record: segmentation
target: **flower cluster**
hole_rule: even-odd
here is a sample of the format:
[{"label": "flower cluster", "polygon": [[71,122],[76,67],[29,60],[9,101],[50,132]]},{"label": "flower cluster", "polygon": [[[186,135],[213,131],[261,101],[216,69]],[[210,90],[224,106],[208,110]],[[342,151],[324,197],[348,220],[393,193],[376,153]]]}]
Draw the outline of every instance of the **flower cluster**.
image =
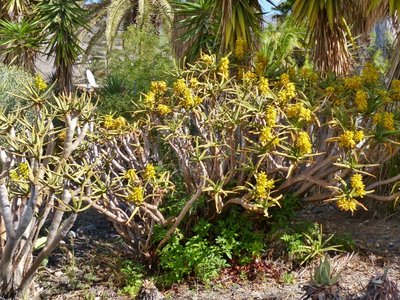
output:
[{"label": "flower cluster", "polygon": [[394,117],[394,113],[390,112],[379,112],[381,113],[376,113],[373,117],[373,123],[376,125],[381,125],[384,129],[391,130],[395,130]]},{"label": "flower cluster", "polygon": [[139,186],[135,187],[134,187],[131,193],[130,192],[126,198],[127,203],[128,202],[130,202],[136,205],[140,205],[143,203],[144,199],[144,191],[143,187]]},{"label": "flower cluster", "polygon": [[366,84],[376,84],[380,81],[379,80],[380,75],[378,71],[372,63],[366,63],[363,68],[361,75],[362,82]]},{"label": "flower cluster", "polygon": [[163,95],[167,90],[167,83],[164,81],[154,81],[152,82],[151,83],[151,92],[152,92],[156,95]]},{"label": "flower cluster", "polygon": [[143,178],[146,180],[154,179],[156,175],[156,172],[155,167],[151,164],[147,164],[144,171]]},{"label": "flower cluster", "polygon": [[164,104],[159,104],[157,107],[157,111],[158,111],[160,115],[166,115],[172,112],[172,110],[168,105]]},{"label": "flower cluster", "polygon": [[246,41],[241,37],[237,39],[235,45],[235,55],[237,58],[237,59],[241,60],[243,59],[245,55],[246,45]]},{"label": "flower cluster", "polygon": [[270,91],[268,79],[262,76],[261,76],[259,80],[258,87],[259,91],[261,95],[265,96],[270,94]]},{"label": "flower cluster", "polygon": [[135,169],[129,169],[125,172],[124,177],[129,181],[131,182],[135,182],[138,178],[137,174]]},{"label": "flower cluster", "polygon": [[267,125],[271,127],[275,126],[276,125],[277,113],[276,109],[272,106],[268,106],[266,109],[265,116],[265,120]]},{"label": "flower cluster", "polygon": [[230,63],[228,58],[227,57],[223,57],[220,61],[219,64],[218,71],[221,75],[222,77],[227,78],[229,77],[229,63]]},{"label": "flower cluster", "polygon": [[311,121],[312,117],[311,114],[311,110],[305,107],[304,104],[299,102],[300,103],[292,104],[288,105],[286,110],[286,114],[288,118],[292,118],[301,119],[307,122]]},{"label": "flower cluster", "polygon": [[10,171],[10,179],[14,181],[20,180],[24,180],[28,179],[29,173],[29,164],[26,162],[22,162],[24,163],[20,163],[17,168]]},{"label": "flower cluster", "polygon": [[354,148],[357,144],[359,142],[363,140],[364,138],[364,133],[362,130],[356,131],[345,130],[344,133],[339,136],[338,140],[339,146],[346,148]]},{"label": "flower cluster", "polygon": [[354,90],[358,90],[361,88],[362,84],[362,80],[360,76],[354,76],[352,77],[344,78],[344,86],[348,89]]},{"label": "flower cluster", "polygon": [[366,195],[365,186],[362,179],[362,175],[360,174],[355,174],[351,177],[350,182],[351,186],[354,192],[354,196],[357,197],[362,197]]},{"label": "flower cluster", "polygon": [[399,101],[400,99],[400,80],[397,79],[392,81],[391,86],[390,93],[391,91],[391,98],[396,101]]},{"label": "flower cluster", "polygon": [[344,196],[337,200],[337,205],[341,210],[346,211],[351,211],[351,213],[355,213],[354,212],[357,208],[357,206],[358,202],[354,199],[350,197]]},{"label": "flower cluster", "polygon": [[267,59],[262,53],[258,53],[257,56],[255,67],[255,72],[256,74],[261,76],[264,72],[265,68],[267,64]]},{"label": "flower cluster", "polygon": [[359,112],[366,112],[368,109],[368,93],[362,90],[358,90],[356,93],[354,102]]},{"label": "flower cluster", "polygon": [[270,145],[274,146],[278,145],[280,141],[278,137],[273,133],[272,128],[268,127],[264,127],[261,129],[260,136],[260,142],[262,146]]},{"label": "flower cluster", "polygon": [[103,125],[106,129],[119,130],[126,126],[127,123],[125,119],[121,116],[120,116],[115,119],[110,115],[106,115],[105,117],[104,115]]},{"label": "flower cluster", "polygon": [[260,172],[255,175],[256,177],[256,182],[255,191],[256,197],[260,199],[264,199],[264,200],[268,198],[268,195],[271,189],[273,189],[275,184],[273,179],[268,179],[266,174],[264,173],[266,172]]},{"label": "flower cluster", "polygon": [[298,134],[296,142],[296,147],[300,152],[302,154],[308,154],[312,153],[312,145],[310,139],[310,138],[307,132],[306,132],[303,131]]},{"label": "flower cluster", "polygon": [[154,92],[150,91],[149,93],[145,94],[144,101],[145,106],[150,109],[153,109],[155,104],[155,100],[156,94]]},{"label": "flower cluster", "polygon": [[193,97],[192,92],[189,87],[187,87],[185,80],[181,78],[176,81],[173,86],[175,96],[179,98],[180,99],[180,103],[184,108],[189,109],[193,108],[195,106],[201,103],[201,99],[198,98],[200,97]]},{"label": "flower cluster", "polygon": [[34,84],[36,88],[40,91],[43,91],[47,89],[47,85],[46,81],[41,77],[43,76],[37,75],[36,75],[34,79]]},{"label": "flower cluster", "polygon": [[283,73],[285,74],[282,74],[280,80],[280,84],[282,85],[282,89],[278,92],[278,99],[283,103],[287,103],[290,99],[294,98],[296,94],[295,92],[295,90],[296,92],[294,83],[290,82],[289,76],[287,73]]}]

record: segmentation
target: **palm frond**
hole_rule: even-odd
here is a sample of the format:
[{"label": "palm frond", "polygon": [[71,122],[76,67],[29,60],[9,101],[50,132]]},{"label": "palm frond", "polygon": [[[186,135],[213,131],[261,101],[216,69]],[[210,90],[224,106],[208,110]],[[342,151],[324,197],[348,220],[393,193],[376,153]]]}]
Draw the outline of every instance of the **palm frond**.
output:
[{"label": "palm frond", "polygon": [[121,23],[124,18],[132,7],[132,1],[128,0],[113,0],[108,8],[106,30],[105,34],[108,48],[108,50],[111,50],[116,34]]}]

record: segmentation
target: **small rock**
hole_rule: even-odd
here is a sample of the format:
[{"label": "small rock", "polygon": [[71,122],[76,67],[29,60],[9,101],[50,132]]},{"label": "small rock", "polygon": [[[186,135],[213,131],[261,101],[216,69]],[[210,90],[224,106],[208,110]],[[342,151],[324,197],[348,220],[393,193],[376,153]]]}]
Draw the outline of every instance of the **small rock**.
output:
[{"label": "small rock", "polygon": [[81,226],[77,229],[77,233],[79,234],[83,234],[97,231],[98,229],[97,227],[92,224],[88,224],[90,225]]}]

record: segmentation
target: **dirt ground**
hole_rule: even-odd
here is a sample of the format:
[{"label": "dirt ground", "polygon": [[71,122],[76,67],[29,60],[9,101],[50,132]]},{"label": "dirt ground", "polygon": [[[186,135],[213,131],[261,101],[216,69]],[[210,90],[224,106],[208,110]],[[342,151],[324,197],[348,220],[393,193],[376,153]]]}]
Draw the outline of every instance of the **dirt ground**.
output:
[{"label": "dirt ground", "polygon": [[[124,277],[118,270],[118,265],[124,260],[132,257],[125,245],[114,231],[111,224],[100,216],[94,217],[93,213],[87,212],[81,216],[72,234],[73,240],[68,239],[50,259],[47,265],[41,268],[35,289],[37,299],[88,299],[92,300],[103,299],[131,299],[120,292]],[[340,284],[343,295],[359,296],[371,278],[384,272],[385,267],[389,269],[389,277],[397,283],[400,279],[400,212],[382,216],[372,212],[357,212],[354,216],[342,212],[331,206],[305,208],[299,215],[299,219],[321,223],[325,233],[350,233],[356,243],[356,253],[339,255],[333,258],[334,267],[341,272]],[[224,270],[218,280],[206,287],[193,281],[184,284],[176,285],[162,292],[166,299],[214,299],[219,300],[238,299],[261,299],[265,300],[282,299],[299,299],[304,292],[301,288],[309,281],[313,266],[292,271],[286,262],[266,260],[259,262],[261,266],[253,269],[254,275],[249,281],[247,274],[238,275],[230,270]],[[291,274],[291,280],[282,280],[282,273]]]}]

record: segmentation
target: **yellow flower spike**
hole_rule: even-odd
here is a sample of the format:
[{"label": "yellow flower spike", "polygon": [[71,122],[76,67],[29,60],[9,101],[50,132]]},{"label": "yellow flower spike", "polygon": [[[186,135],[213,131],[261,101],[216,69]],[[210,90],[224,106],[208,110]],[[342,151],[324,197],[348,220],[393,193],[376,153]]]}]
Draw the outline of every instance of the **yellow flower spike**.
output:
[{"label": "yellow flower spike", "polygon": [[190,89],[186,89],[183,95],[182,96],[180,103],[184,108],[188,109],[192,108],[195,104],[195,102],[194,100]]},{"label": "yellow flower spike", "polygon": [[257,77],[256,74],[250,71],[248,71],[244,73],[243,76],[244,81],[250,83],[256,80]]},{"label": "yellow flower spike", "polygon": [[117,130],[119,130],[126,126],[127,123],[124,117],[120,116],[116,118],[113,122],[112,129]]},{"label": "yellow flower spike", "polygon": [[34,83],[35,87],[40,91],[43,91],[47,89],[47,85],[46,81],[42,78],[42,76],[38,74],[38,75],[35,76]]},{"label": "yellow flower spike", "polygon": [[310,139],[310,138],[307,132],[302,131],[302,132],[299,133],[296,142],[296,146],[302,154],[308,154],[312,153],[312,145]]},{"label": "yellow flower spike", "polygon": [[20,177],[16,169],[14,169],[9,172],[9,176],[12,181],[16,181],[20,180]]},{"label": "yellow flower spike", "polygon": [[360,89],[362,84],[362,80],[360,76],[352,76],[354,77],[349,77],[344,79],[344,85],[347,89],[358,90]]},{"label": "yellow flower spike", "polygon": [[151,82],[151,92],[152,92],[157,95],[162,95],[166,92],[167,88],[167,83],[164,81],[155,81]]},{"label": "yellow flower spike", "polygon": [[272,106],[268,106],[265,113],[265,119],[268,126],[272,127],[276,125],[277,113],[276,109]]},{"label": "yellow flower spike", "polygon": [[312,118],[311,111],[302,104],[304,103],[295,103],[297,104],[288,105],[287,109],[286,110],[286,114],[288,118],[292,118],[301,119],[305,120],[307,122],[311,121]]},{"label": "yellow flower spike", "polygon": [[246,45],[246,41],[241,37],[237,39],[235,45],[235,55],[239,61],[243,59],[245,55]]},{"label": "yellow flower spike", "polygon": [[355,98],[355,103],[358,111],[361,112],[366,112],[368,109],[368,93],[364,91],[360,90],[359,89],[356,93]]},{"label": "yellow flower spike", "polygon": [[138,206],[142,204],[144,200],[144,191],[143,187],[139,186],[140,187],[134,187],[132,192],[126,197],[127,202],[130,202]]},{"label": "yellow flower spike", "polygon": [[24,163],[20,163],[18,167],[18,172],[20,175],[21,179],[25,179],[24,180],[28,179],[29,175],[29,164],[26,162],[22,162]]},{"label": "yellow flower spike", "polygon": [[188,89],[186,85],[185,80],[181,78],[181,79],[176,80],[174,84],[173,85],[174,93],[179,96],[183,95],[187,90]]},{"label": "yellow flower spike", "polygon": [[361,76],[363,83],[368,84],[377,84],[379,81],[379,73],[378,71],[372,63],[366,63],[362,71]]},{"label": "yellow flower spike", "polygon": [[154,108],[155,102],[155,96],[156,96],[154,92],[150,91],[149,93],[145,94],[144,103],[147,108],[152,109]]},{"label": "yellow flower spike", "polygon": [[156,175],[155,167],[151,164],[147,164],[145,168],[143,176],[145,180],[147,180],[154,179]]},{"label": "yellow flower spike", "polygon": [[400,80],[396,80],[398,79],[392,81],[390,91],[391,98],[395,101],[399,101],[400,99]]},{"label": "yellow flower spike", "polygon": [[113,127],[114,121],[113,117],[111,115],[108,115],[104,116],[104,119],[103,124],[106,129],[111,129]]},{"label": "yellow flower spike", "polygon": [[264,127],[261,129],[260,136],[260,144],[263,146],[270,144],[273,146],[274,146],[278,145],[280,141],[278,137],[273,133],[272,128],[268,127]]},{"label": "yellow flower spike", "polygon": [[386,129],[389,130],[395,130],[394,121],[394,114],[391,112],[382,112],[380,113],[376,113],[373,117],[373,123],[376,125],[380,124],[381,125]]},{"label": "yellow flower spike", "polygon": [[267,59],[262,53],[258,53],[257,56],[255,67],[255,73],[260,76],[264,73],[265,68],[267,64]]},{"label": "yellow flower spike", "polygon": [[382,99],[383,103],[388,104],[386,103],[390,103],[392,102],[392,98],[390,96],[388,91],[386,90],[378,90],[377,93]]},{"label": "yellow flower spike", "polygon": [[168,114],[172,112],[171,108],[167,105],[163,104],[159,104],[157,107],[157,112],[158,110],[159,114],[163,116]]},{"label": "yellow flower spike", "polygon": [[138,179],[136,172],[136,170],[134,169],[130,169],[125,172],[124,177],[130,181],[133,182]]},{"label": "yellow flower spike", "polygon": [[270,91],[268,79],[262,76],[261,76],[259,80],[258,87],[259,91],[261,95],[265,96],[270,94]]},{"label": "yellow flower spike", "polygon": [[294,98],[296,94],[295,91],[296,91],[294,83],[290,82],[289,74],[285,73],[281,75],[280,80],[280,84],[282,85],[282,89],[278,92],[278,95],[277,95],[279,99],[283,104],[287,103],[290,99]]},{"label": "yellow flower spike", "polygon": [[273,189],[275,185],[274,180],[268,180],[267,176],[264,172],[260,172],[255,175],[256,179],[256,183],[255,190],[257,198],[264,199],[268,198],[268,192],[272,189]]},{"label": "yellow flower spike", "polygon": [[364,132],[361,130],[357,130],[359,131],[355,131],[354,134],[354,139],[356,143],[357,141],[357,143],[363,140],[365,136],[364,137]]},{"label": "yellow flower spike", "polygon": [[354,138],[354,132],[352,131],[347,130],[341,135],[340,135],[338,140],[339,146],[346,148],[353,148],[356,146],[356,142]]},{"label": "yellow flower spike", "polygon": [[362,175],[360,174],[355,174],[351,177],[350,182],[351,186],[354,191],[354,196],[357,197],[362,197],[366,195],[365,186],[362,179]]},{"label": "yellow flower spike", "polygon": [[61,141],[65,141],[66,137],[66,130],[64,130],[66,129],[62,130],[58,133],[57,138]]},{"label": "yellow flower spike", "polygon": [[337,201],[337,205],[339,208],[340,209],[344,211],[351,211],[352,215],[357,208],[357,201],[351,198],[343,197],[339,199]]},{"label": "yellow flower spike", "polygon": [[227,57],[223,57],[220,61],[218,69],[218,71],[221,75],[222,77],[227,78],[229,77],[229,59]]},{"label": "yellow flower spike", "polygon": [[198,86],[200,82],[199,81],[197,78],[193,77],[192,77],[189,82],[190,83],[190,87],[191,87],[193,88]]}]

